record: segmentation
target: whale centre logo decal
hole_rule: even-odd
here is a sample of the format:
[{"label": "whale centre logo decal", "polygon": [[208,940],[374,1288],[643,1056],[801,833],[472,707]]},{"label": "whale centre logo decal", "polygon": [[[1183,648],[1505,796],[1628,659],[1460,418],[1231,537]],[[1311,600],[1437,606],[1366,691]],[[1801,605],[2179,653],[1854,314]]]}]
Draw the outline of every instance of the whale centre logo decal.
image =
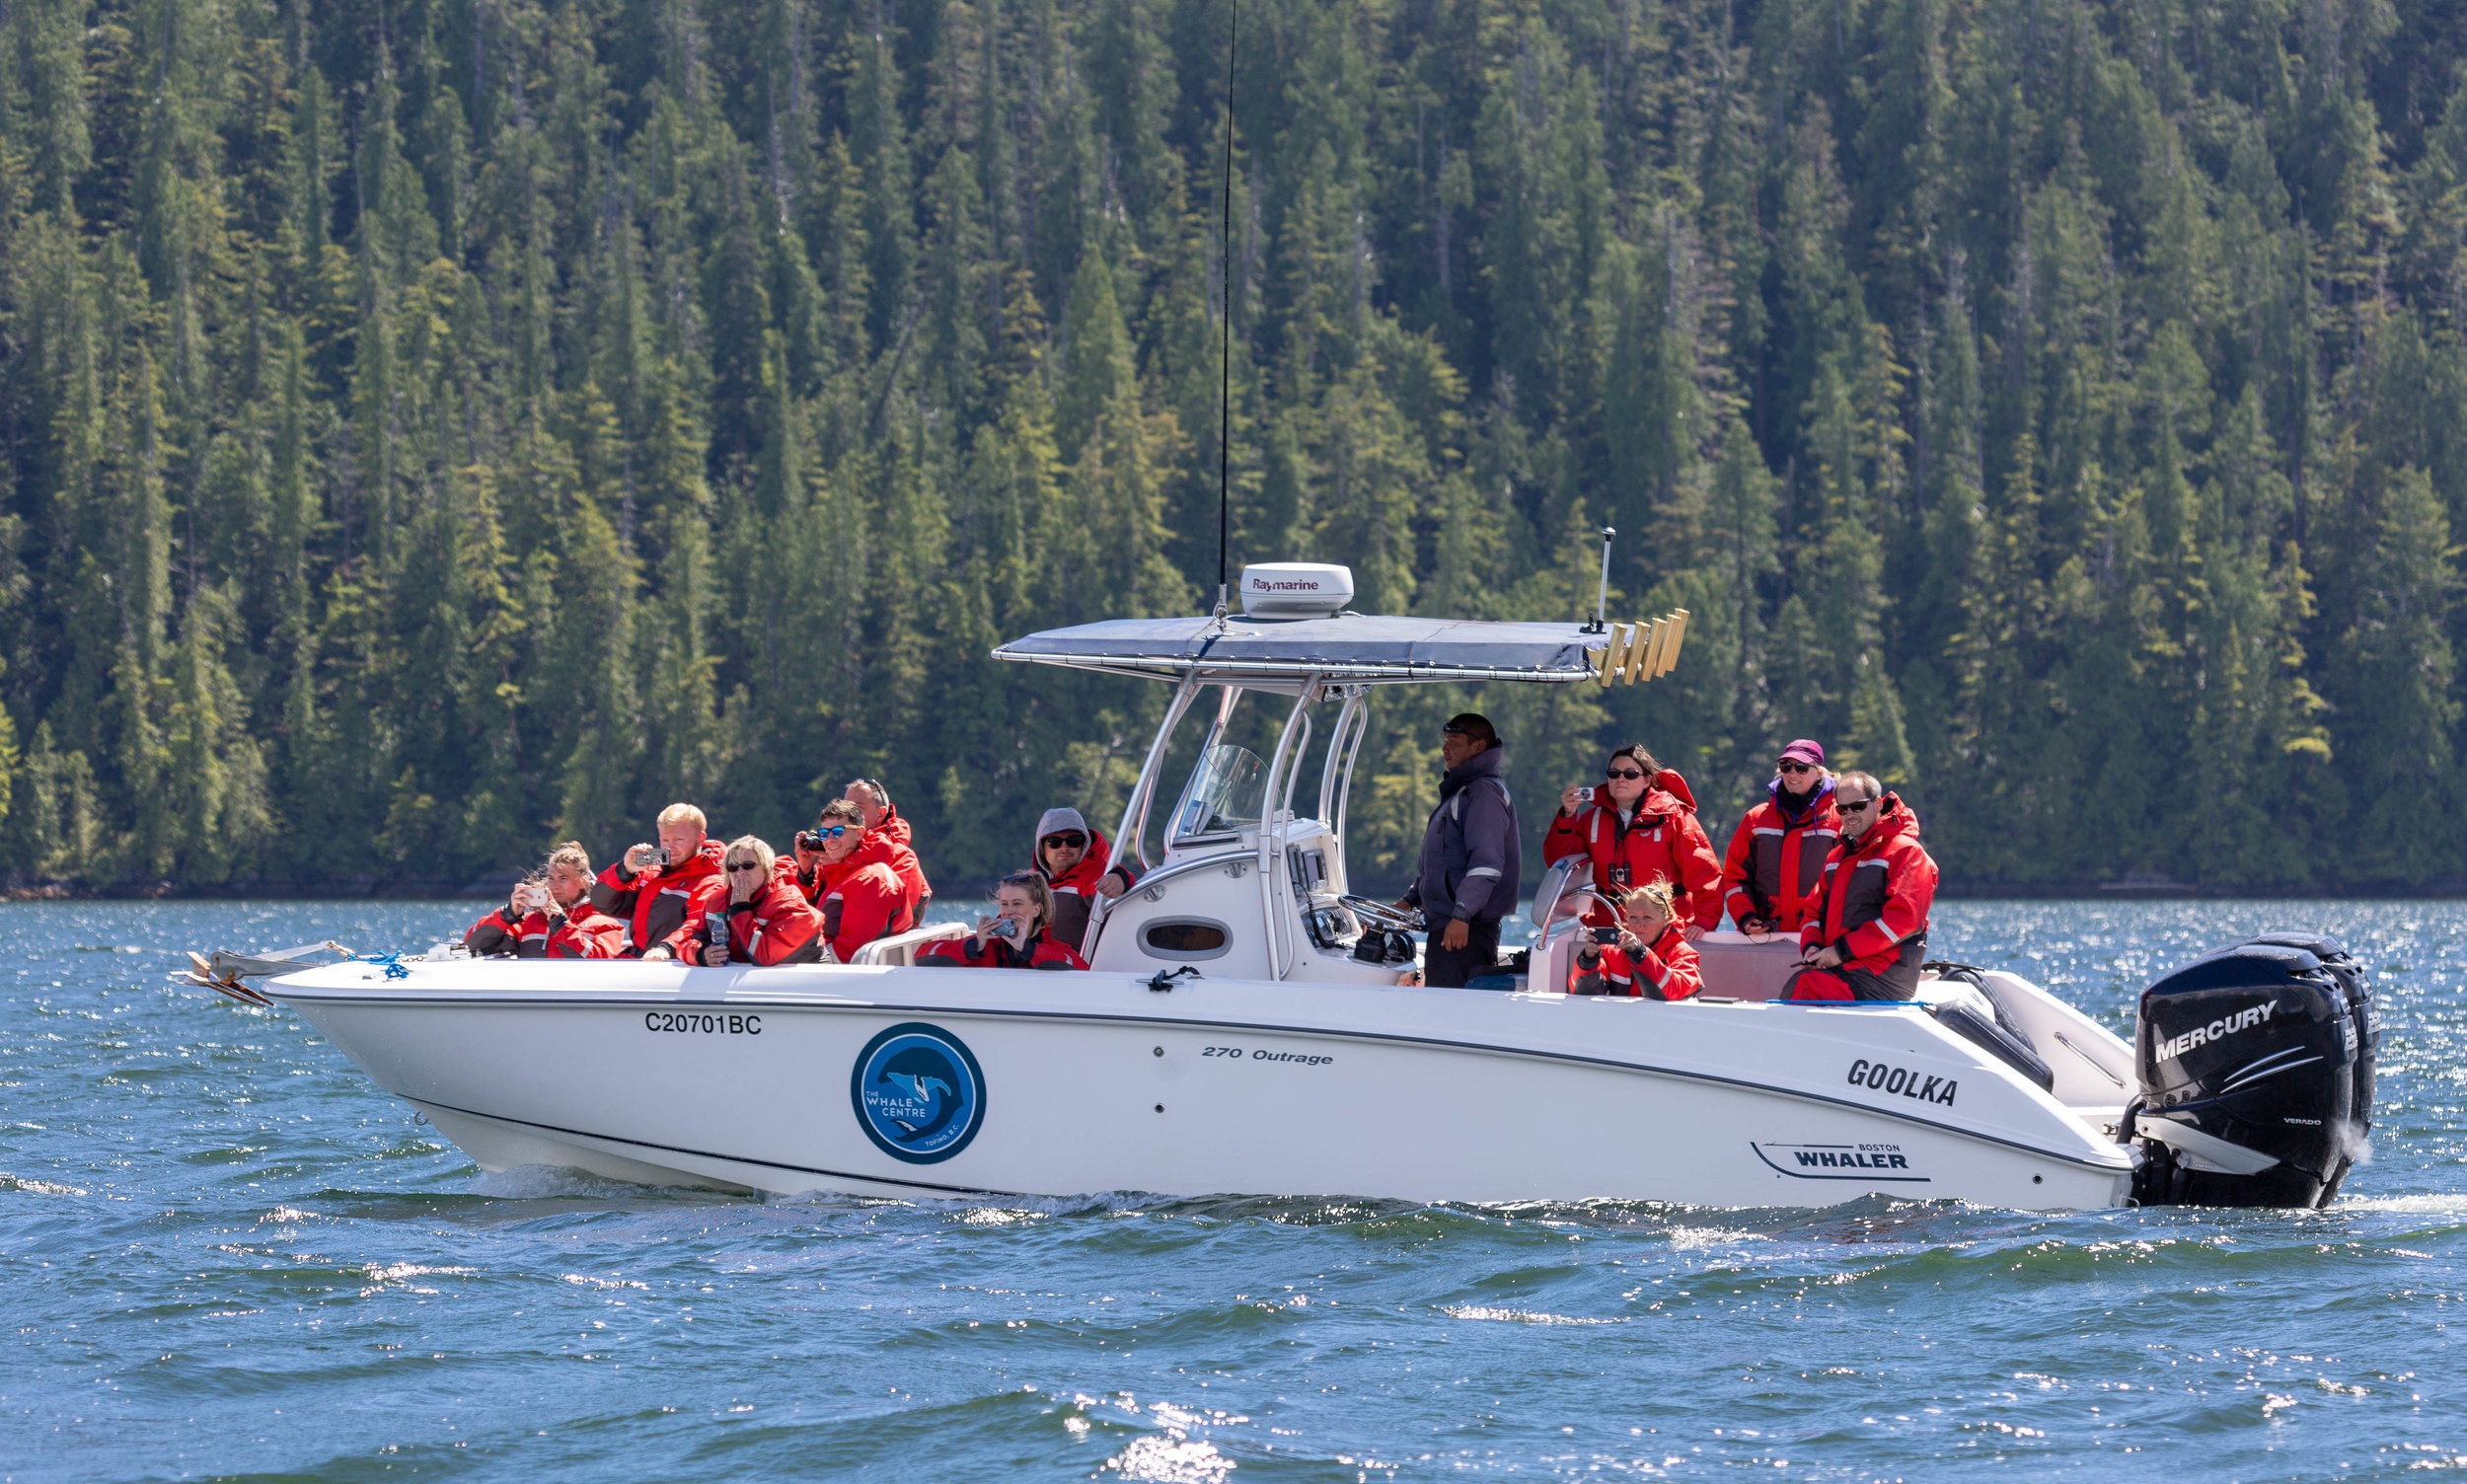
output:
[{"label": "whale centre logo decal", "polygon": [[852,1075],[851,1093],[857,1120],[876,1147],[896,1158],[911,1163],[934,1163],[954,1156],[970,1144],[984,1120],[984,1077],[975,1057],[957,1036],[935,1025],[913,1021],[892,1026],[873,1037],[859,1056]]}]

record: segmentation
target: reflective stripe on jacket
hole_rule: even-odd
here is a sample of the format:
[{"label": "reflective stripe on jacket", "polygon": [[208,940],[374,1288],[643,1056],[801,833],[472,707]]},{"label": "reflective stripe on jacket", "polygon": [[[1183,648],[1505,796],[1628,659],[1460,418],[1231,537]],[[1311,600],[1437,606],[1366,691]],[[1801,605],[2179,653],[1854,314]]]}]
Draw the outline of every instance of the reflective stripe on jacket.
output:
[{"label": "reflective stripe on jacket", "polygon": [[1581,995],[1610,995],[1673,1002],[1695,996],[1702,988],[1698,953],[1676,925],[1667,926],[1657,941],[1632,961],[1620,945],[1603,945],[1599,967],[1590,971],[1579,969],[1572,981],[1569,993]]},{"label": "reflective stripe on jacket", "polygon": [[1407,904],[1420,908],[1434,935],[1451,919],[1496,921],[1515,911],[1521,879],[1521,847],[1516,809],[1501,776],[1504,749],[1495,743],[1443,776],[1440,801],[1428,820],[1416,879],[1405,895]]},{"label": "reflective stripe on jacket", "polygon": [[[1722,866],[1696,817],[1692,796],[1682,777],[1666,768],[1653,779],[1635,810],[1623,823],[1613,805],[1600,801],[1573,814],[1555,814],[1542,850],[1547,863],[1582,854],[1591,859],[1593,886],[1606,897],[1659,879],[1673,886],[1675,921],[1709,930],[1720,924],[1722,913]],[[1615,916],[1598,907],[1586,919],[1600,926],[1612,926]]]},{"label": "reflective stripe on jacket", "polygon": [[1915,992],[1938,875],[1937,865],[1919,843],[1916,817],[1894,793],[1883,794],[1882,815],[1856,843],[1845,835],[1826,860],[1822,914],[1811,918],[1800,933],[1803,952],[1830,945],[1841,955],[1844,966],[1878,975],[1905,1000]]},{"label": "reflective stripe on jacket", "polygon": [[635,957],[654,944],[665,944],[681,958],[689,941],[702,941],[705,911],[725,896],[726,888],[720,865],[725,851],[722,843],[708,838],[694,854],[661,872],[629,873],[623,855],[602,872],[589,890],[593,906],[628,923],[625,956]]},{"label": "reflective stripe on jacket", "polygon": [[1832,784],[1830,778],[1817,789],[1807,808],[1794,817],[1779,805],[1778,781],[1767,790],[1773,795],[1754,806],[1738,825],[1725,857],[1722,875],[1726,907],[1734,923],[1761,917],[1773,931],[1799,932],[1820,903],[1825,862],[1839,837],[1840,819],[1832,799]]}]

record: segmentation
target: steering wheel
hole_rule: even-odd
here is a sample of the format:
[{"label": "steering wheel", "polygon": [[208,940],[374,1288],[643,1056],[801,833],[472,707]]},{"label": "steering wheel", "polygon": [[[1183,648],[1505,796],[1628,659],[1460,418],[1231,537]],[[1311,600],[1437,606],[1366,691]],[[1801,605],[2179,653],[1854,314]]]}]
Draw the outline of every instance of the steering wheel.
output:
[{"label": "steering wheel", "polygon": [[1424,930],[1425,923],[1419,911],[1401,910],[1391,904],[1354,895],[1340,897],[1339,901],[1371,927],[1384,930],[1412,932]]}]

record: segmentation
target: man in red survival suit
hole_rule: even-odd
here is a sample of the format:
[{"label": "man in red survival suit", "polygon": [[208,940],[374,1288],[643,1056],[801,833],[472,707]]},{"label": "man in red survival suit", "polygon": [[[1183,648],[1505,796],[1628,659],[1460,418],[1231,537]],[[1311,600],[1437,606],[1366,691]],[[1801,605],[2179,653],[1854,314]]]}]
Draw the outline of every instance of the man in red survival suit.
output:
[{"label": "man in red survival suit", "polygon": [[[892,865],[864,848],[869,835],[859,804],[844,798],[830,801],[821,810],[815,830],[801,834],[798,841],[799,869],[793,877],[801,886],[810,883],[807,895],[825,919],[824,934],[833,962],[849,962],[863,944],[910,929],[914,925],[908,909],[906,890]],[[800,866],[809,854],[813,862],[809,872]]]},{"label": "man in red survival suit", "polygon": [[[859,808],[864,828],[864,858],[878,858],[891,867],[902,883],[910,922],[921,923],[933,892],[913,844],[913,835],[909,821],[898,813],[883,783],[872,778],[852,779],[841,795]],[[806,862],[800,857],[800,873],[807,869]]]},{"label": "man in red survival suit", "polygon": [[1866,773],[1852,771],[1837,778],[1836,797],[1843,833],[1825,865],[1820,907],[1801,931],[1802,967],[1793,975],[1784,998],[1800,1001],[1906,1001],[1914,997],[1939,868],[1918,842],[1918,823],[1908,807]]},{"label": "man in red survival suit", "polygon": [[702,938],[706,913],[726,894],[720,842],[706,839],[706,815],[692,804],[675,803],[662,810],[657,820],[658,845],[636,844],[601,875],[589,891],[593,906],[629,924],[623,956],[656,960],[680,957],[684,943]]}]

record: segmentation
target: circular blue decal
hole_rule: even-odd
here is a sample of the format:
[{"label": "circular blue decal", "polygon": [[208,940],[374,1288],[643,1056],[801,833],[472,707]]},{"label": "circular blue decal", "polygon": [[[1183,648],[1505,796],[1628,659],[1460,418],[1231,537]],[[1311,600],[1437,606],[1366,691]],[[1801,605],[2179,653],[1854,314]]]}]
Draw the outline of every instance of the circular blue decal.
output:
[{"label": "circular blue decal", "polygon": [[850,1086],[857,1119],[878,1149],[903,1161],[922,1164],[942,1161],[960,1152],[976,1135],[984,1115],[984,1083],[981,1070],[969,1049],[954,1034],[931,1024],[912,1022],[892,1026],[871,1039],[857,1060]]}]

